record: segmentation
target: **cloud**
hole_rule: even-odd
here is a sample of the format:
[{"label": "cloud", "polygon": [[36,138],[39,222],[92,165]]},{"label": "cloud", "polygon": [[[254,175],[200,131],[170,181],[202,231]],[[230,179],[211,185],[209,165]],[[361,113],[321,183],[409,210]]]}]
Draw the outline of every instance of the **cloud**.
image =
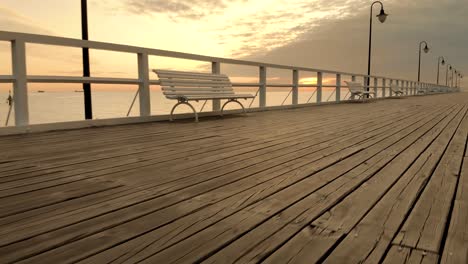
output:
[{"label": "cloud", "polygon": [[[466,25],[466,13],[468,13],[468,2],[459,0],[431,1],[425,0],[403,1],[387,1],[385,3],[385,9],[390,15],[384,25],[374,20],[372,59],[372,74],[417,80],[418,44],[421,40],[426,40],[431,48],[429,54],[423,54],[421,70],[423,81],[435,82],[437,70],[437,56],[445,56],[448,62],[462,72],[468,73],[468,53],[465,48],[468,41],[468,29]],[[244,56],[239,53],[242,59],[341,71],[360,73],[367,73],[367,62],[369,22],[368,2],[354,4],[351,10],[353,14],[338,19],[332,16],[327,16],[315,21],[317,26],[307,26],[302,23],[298,24],[299,30],[296,38],[291,34],[291,41],[286,41],[270,50],[264,46],[259,47],[257,51]],[[441,81],[445,81],[445,67],[441,66]],[[374,12],[378,12],[377,6]],[[248,46],[244,49],[253,48]]]},{"label": "cloud", "polygon": [[4,7],[0,7],[0,30],[5,31],[11,31],[31,33],[42,34],[52,34],[52,32],[46,29],[39,26],[35,22],[15,11]]},{"label": "cloud", "polygon": [[127,12],[150,15],[158,14],[165,14],[176,23],[196,25],[198,29],[215,39],[215,43],[223,45],[230,57],[241,57],[253,54],[264,53],[292,42],[319,25],[323,19],[341,19],[350,15],[350,9],[358,0],[317,0],[313,1],[307,0],[277,0],[269,2],[258,0],[200,0],[194,1],[176,0],[172,1],[162,0],[125,0],[125,7]]},{"label": "cloud", "polygon": [[174,0],[170,1],[166,0],[128,0],[126,4],[127,8],[132,12],[139,14],[166,14],[170,17],[175,20],[182,18],[183,19],[199,19],[214,14],[218,14],[231,3],[236,2],[244,2],[248,0],[226,0],[222,1],[218,0],[198,0],[194,1],[178,0]]}]

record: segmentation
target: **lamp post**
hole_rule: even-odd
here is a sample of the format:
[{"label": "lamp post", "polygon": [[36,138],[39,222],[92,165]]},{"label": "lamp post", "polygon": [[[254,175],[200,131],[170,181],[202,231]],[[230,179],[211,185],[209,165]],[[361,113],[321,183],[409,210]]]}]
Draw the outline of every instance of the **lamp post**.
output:
[{"label": "lamp post", "polygon": [[[445,65],[445,61],[444,57],[440,56],[438,59],[437,75],[437,85],[439,85],[439,69],[441,64],[444,65]],[[442,58],[442,62],[441,60]]]},{"label": "lamp post", "polygon": [[429,48],[427,42],[425,41],[421,41],[419,45],[419,56],[418,73],[418,82],[420,82],[420,76],[421,60],[421,54],[422,44],[425,44],[424,51],[426,53],[430,52],[429,51]]},{"label": "lamp post", "polygon": [[451,87],[453,87],[453,74],[455,70],[452,66],[451,68]]},{"label": "lamp post", "polygon": [[457,87],[456,86],[457,86],[457,78],[458,74],[457,70],[454,70],[455,74],[455,86],[453,85],[453,71],[452,74],[452,86]]},{"label": "lamp post", "polygon": [[372,36],[372,28],[373,10],[373,6],[378,3],[381,7],[380,13],[376,16],[381,23],[384,23],[388,15],[389,14],[386,14],[383,7],[383,3],[379,1],[376,1],[371,4],[370,11],[370,24],[369,31],[368,60],[368,70],[367,75],[368,73],[367,82],[367,86],[366,90],[369,91],[370,78],[371,68],[371,54]]},{"label": "lamp post", "polygon": [[[91,90],[91,83],[83,83],[83,84],[85,119],[93,119],[92,111]],[[87,0],[81,0],[81,16],[82,40],[88,40],[88,25],[87,4]],[[83,72],[83,77],[90,77],[89,49],[84,47],[82,50]]]},{"label": "lamp post", "polygon": [[448,80],[448,71],[452,69],[452,66],[449,64],[447,64],[446,69],[446,86],[448,86],[449,85]]}]

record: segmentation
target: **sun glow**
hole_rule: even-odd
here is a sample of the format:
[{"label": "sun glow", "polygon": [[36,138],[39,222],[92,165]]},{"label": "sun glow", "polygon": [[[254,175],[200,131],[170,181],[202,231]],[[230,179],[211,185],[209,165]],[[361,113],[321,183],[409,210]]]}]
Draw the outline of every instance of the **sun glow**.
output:
[{"label": "sun glow", "polygon": [[309,77],[305,78],[301,78],[299,81],[300,84],[317,84],[317,77]]}]

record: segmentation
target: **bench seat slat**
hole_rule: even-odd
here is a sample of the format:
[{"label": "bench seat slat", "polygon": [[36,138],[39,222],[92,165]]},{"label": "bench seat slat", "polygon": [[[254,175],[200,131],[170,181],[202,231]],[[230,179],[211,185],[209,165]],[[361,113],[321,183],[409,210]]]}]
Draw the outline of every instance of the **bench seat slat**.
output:
[{"label": "bench seat slat", "polygon": [[210,95],[212,94],[204,96],[202,95],[192,96],[186,95],[188,96],[174,95],[167,95],[166,97],[169,99],[178,99],[182,98],[188,100],[202,100],[221,99],[233,99],[254,98],[254,96],[249,94],[242,94],[226,95],[228,96],[222,95]]},{"label": "bench seat slat", "polygon": [[182,75],[186,74],[187,75],[201,76],[205,75],[216,76],[227,76],[224,74],[218,74],[212,73],[206,72],[208,73],[198,72],[183,71],[165,70],[152,70],[158,74],[167,74]]},{"label": "bench seat slat", "polygon": [[234,91],[232,87],[196,87],[192,88],[186,87],[180,88],[182,87],[162,87],[162,90],[165,91]]},{"label": "bench seat slat", "polygon": [[169,79],[173,78],[182,79],[192,79],[205,80],[203,79],[210,80],[228,80],[228,77],[224,75],[220,75],[208,76],[210,75],[205,76],[201,76],[185,75],[181,75],[163,74],[159,74],[161,75],[157,75],[162,79]]},{"label": "bench seat slat", "polygon": [[204,78],[216,79],[219,78],[224,79],[228,78],[227,75],[222,74],[202,73],[188,72],[184,72],[160,70],[152,70],[156,73],[162,78],[176,78],[174,77],[181,78],[195,78],[199,79]]},{"label": "bench seat slat", "polygon": [[216,96],[217,95],[235,95],[235,93],[233,92],[210,92],[203,91],[199,92],[163,92],[164,95],[188,95],[192,96],[201,95],[205,96],[208,95]]},{"label": "bench seat slat", "polygon": [[217,86],[231,86],[231,82],[227,81],[215,81],[195,80],[183,80],[179,79],[167,80],[162,79],[158,81],[160,81],[160,85],[163,86],[173,86],[182,85],[195,86],[193,85],[207,86],[211,87],[212,85]]}]

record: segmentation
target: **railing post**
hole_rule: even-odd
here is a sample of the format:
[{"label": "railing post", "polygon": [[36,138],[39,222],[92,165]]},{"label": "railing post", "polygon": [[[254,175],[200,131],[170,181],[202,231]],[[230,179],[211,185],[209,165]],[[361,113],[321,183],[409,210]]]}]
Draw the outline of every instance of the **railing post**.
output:
[{"label": "railing post", "polygon": [[292,82],[293,80],[292,93],[292,103],[293,105],[297,105],[298,104],[299,90],[299,74],[298,70],[293,70],[293,75]]},{"label": "railing post", "polygon": [[[351,76],[351,81],[354,82],[356,81],[356,76]],[[352,94],[350,98],[353,100],[355,99],[355,96],[353,95]]]},{"label": "railing post", "polygon": [[390,79],[389,84],[390,89],[389,90],[389,94],[391,98],[393,96],[393,92],[392,88],[391,88],[393,83],[393,79]]},{"label": "railing post", "polygon": [[375,94],[374,95],[376,99],[378,96],[378,78],[374,78],[374,92]]},{"label": "railing post", "polygon": [[385,98],[386,96],[386,79],[384,79],[386,78],[382,79],[382,97]]},{"label": "railing post", "polygon": [[365,91],[369,91],[370,89],[369,90],[367,79],[369,77],[364,76],[363,79],[363,86]]},{"label": "railing post", "polygon": [[341,100],[341,74],[336,74],[336,92],[335,90],[336,98],[336,102],[340,102]]},{"label": "railing post", "polygon": [[322,101],[322,79],[323,75],[322,72],[317,72],[317,92],[316,94],[317,98],[316,102],[319,103],[323,102]]},{"label": "railing post", "polygon": [[259,71],[259,84],[260,82],[259,91],[259,107],[262,108],[266,106],[266,80],[267,82],[266,73],[266,67],[262,66],[260,66]]},{"label": "railing post", "polygon": [[24,126],[29,125],[28,95],[27,82],[26,50],[25,46],[25,42],[22,40],[14,40],[11,42],[12,54],[12,69],[13,75],[15,79],[13,85],[14,106],[15,116],[15,126]]},{"label": "railing post", "polygon": [[150,88],[149,79],[149,70],[148,53],[138,53],[138,75],[140,83],[139,86],[139,98],[140,112],[140,116],[151,116]]},{"label": "railing post", "polygon": [[[212,111],[219,111],[221,108],[221,103],[220,99],[215,99],[213,100],[212,101]],[[220,66],[220,62],[212,62],[212,73],[215,74],[220,74],[221,71]]]}]

